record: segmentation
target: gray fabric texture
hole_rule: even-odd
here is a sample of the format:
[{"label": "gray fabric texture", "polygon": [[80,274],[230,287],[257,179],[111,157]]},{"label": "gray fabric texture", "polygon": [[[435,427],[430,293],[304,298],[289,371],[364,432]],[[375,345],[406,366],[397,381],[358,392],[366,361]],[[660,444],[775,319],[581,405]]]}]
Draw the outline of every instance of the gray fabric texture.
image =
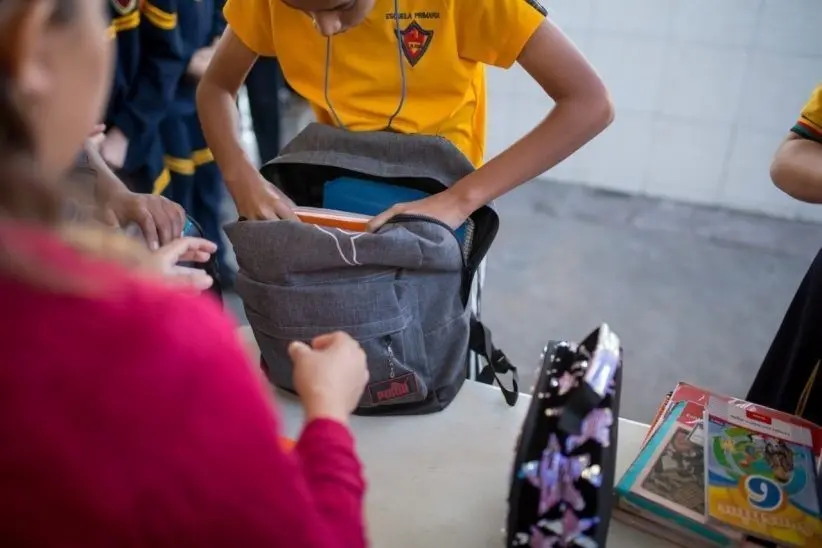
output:
[{"label": "gray fabric texture", "polygon": [[371,379],[359,405],[364,408],[438,401],[437,390],[445,388],[444,397],[453,396],[465,375],[468,346],[469,313],[460,300],[463,261],[457,241],[451,232],[427,221],[392,223],[376,234],[353,234],[338,230],[285,221],[245,222],[226,227],[230,239],[234,244],[240,270],[236,285],[274,385],[293,390],[292,367],[286,351],[290,341],[308,341],[321,334],[342,329],[358,340],[366,352]]},{"label": "gray fabric texture", "polygon": [[420,135],[407,135],[390,132],[350,132],[322,124],[310,124],[281,151],[280,155],[269,162],[262,169],[263,174],[272,181],[278,182],[278,166],[290,164],[324,166],[346,170],[387,180],[397,178],[422,178],[435,180],[443,186],[448,187],[474,170],[469,160],[447,140],[441,137]]},{"label": "gray fabric texture", "polygon": [[[366,352],[371,377],[357,412],[387,414],[427,413],[443,409],[455,397],[464,380],[468,361],[470,314],[466,297],[471,281],[460,244],[452,231],[434,220],[404,216],[391,221],[374,235],[287,221],[240,221],[226,226],[226,233],[233,244],[239,267],[236,289],[242,299],[272,383],[293,391],[292,366],[286,352],[290,341],[306,341],[330,331],[343,330],[358,340]],[[414,137],[385,133],[353,133],[314,124],[298,136],[262,172],[285,189],[292,185],[322,185],[334,175],[315,169],[326,167],[389,181],[399,178],[432,180],[445,188],[474,169],[461,153],[446,141],[433,137]]]}]

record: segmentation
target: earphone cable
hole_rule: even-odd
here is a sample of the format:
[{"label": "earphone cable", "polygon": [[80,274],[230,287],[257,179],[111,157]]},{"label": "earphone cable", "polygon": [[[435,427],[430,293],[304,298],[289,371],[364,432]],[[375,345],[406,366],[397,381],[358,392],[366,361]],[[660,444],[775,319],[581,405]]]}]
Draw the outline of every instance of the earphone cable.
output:
[{"label": "earphone cable", "polygon": [[[395,38],[397,42],[397,49],[401,82],[401,96],[397,107],[393,114],[389,117],[387,125],[385,129],[390,130],[395,119],[403,109],[406,98],[406,77],[403,59],[403,49],[400,29],[399,4],[399,0],[394,0],[394,28]],[[332,36],[327,36],[326,41],[325,70],[324,79],[324,98],[331,114],[338,127],[348,130],[348,127],[343,123],[334,106],[330,98],[330,75],[332,51]]]}]

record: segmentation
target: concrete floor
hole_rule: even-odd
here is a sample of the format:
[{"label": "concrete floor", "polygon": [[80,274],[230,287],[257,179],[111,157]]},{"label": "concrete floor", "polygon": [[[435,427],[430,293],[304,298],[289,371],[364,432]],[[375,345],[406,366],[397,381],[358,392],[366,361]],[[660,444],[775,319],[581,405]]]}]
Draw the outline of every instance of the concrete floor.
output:
[{"label": "concrete floor", "polygon": [[[489,256],[487,281],[483,299],[483,318],[494,331],[495,341],[520,368],[523,388],[531,386],[540,350],[549,339],[564,338],[578,340],[604,321],[621,337],[625,350],[622,416],[642,421],[650,421],[662,397],[680,379],[739,396],[744,396],[797,285],[822,243],[822,226],[671,203],[538,180],[519,189],[499,201],[502,227]],[[234,297],[228,304],[244,320],[240,304]]]},{"label": "concrete floor", "polygon": [[504,223],[491,254],[483,308],[484,318],[494,331],[497,342],[525,372],[532,383],[535,360],[544,342],[552,338],[580,339],[601,322],[607,322],[620,337],[625,350],[622,416],[643,421],[650,421],[664,393],[680,379],[743,397],[802,277],[821,244],[821,225],[791,222],[606,193],[578,187],[535,182],[511,194],[499,203]]}]

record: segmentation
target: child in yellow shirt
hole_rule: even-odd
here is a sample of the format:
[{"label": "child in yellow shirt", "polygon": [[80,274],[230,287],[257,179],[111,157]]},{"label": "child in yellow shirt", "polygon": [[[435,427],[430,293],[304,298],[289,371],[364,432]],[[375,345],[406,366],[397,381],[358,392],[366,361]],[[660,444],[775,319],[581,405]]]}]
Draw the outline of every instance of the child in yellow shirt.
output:
[{"label": "child in yellow shirt", "polygon": [[[415,202],[397,205],[373,220],[370,229],[375,229],[398,212],[434,217],[453,227],[460,226],[473,211],[556,165],[601,132],[612,121],[613,111],[608,92],[593,69],[565,35],[547,18],[545,9],[535,0],[227,0],[224,12],[228,26],[198,90],[198,108],[204,132],[241,216],[251,219],[295,218],[287,199],[260,175],[243,150],[236,131],[236,94],[258,56],[277,56],[288,84],[311,104],[318,121],[355,131],[389,130],[402,133],[442,136],[459,149],[478,169],[446,191]],[[550,110],[534,113],[535,129],[485,165],[487,89],[485,65],[510,68],[516,61],[540,84],[555,104]]]},{"label": "child in yellow shirt", "polygon": [[816,87],[790,132],[778,150],[771,167],[771,176],[776,186],[798,200],[813,203],[822,203],[822,83]]},{"label": "child in yellow shirt", "polygon": [[[799,286],[747,396],[751,402],[796,414],[818,424],[822,424],[822,375],[819,370],[822,363],[822,277],[822,252],[820,250]],[[776,153],[771,169],[772,180],[780,189],[800,200],[813,203],[822,203],[822,83],[815,89],[789,134]]]}]

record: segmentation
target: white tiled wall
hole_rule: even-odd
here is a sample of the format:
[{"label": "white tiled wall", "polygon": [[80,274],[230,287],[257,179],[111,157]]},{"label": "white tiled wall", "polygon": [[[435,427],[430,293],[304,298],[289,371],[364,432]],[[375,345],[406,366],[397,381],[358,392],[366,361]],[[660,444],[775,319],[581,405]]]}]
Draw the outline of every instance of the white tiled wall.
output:
[{"label": "white tiled wall", "polygon": [[[822,220],[822,207],[805,207],[777,191],[769,180],[768,169],[772,154],[793,123],[814,85],[822,81],[822,0],[543,0],[551,15],[597,68],[611,91],[617,109],[615,123],[598,138],[546,176],[569,182],[794,218]],[[489,70],[489,155],[499,151],[530,129],[538,115],[552,104],[522,70],[516,67],[510,71]]]}]

